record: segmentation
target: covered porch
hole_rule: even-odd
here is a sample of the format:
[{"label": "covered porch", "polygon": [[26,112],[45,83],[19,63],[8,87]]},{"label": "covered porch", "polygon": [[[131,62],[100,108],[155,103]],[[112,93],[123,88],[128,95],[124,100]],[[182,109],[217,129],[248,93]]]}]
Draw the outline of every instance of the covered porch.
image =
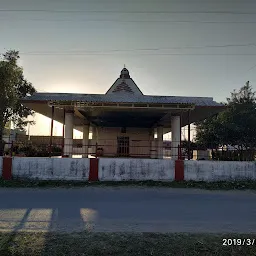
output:
[{"label": "covered porch", "polygon": [[[114,157],[137,158],[150,158],[157,159],[170,158],[175,160],[180,158],[181,130],[182,127],[188,125],[188,141],[190,141],[190,124],[220,111],[218,107],[213,108],[205,107],[196,107],[195,104],[175,104],[171,103],[167,104],[151,103],[99,103],[57,101],[51,101],[46,104],[41,103],[25,103],[38,112],[51,118],[51,135],[49,139],[49,154],[54,153],[54,146],[62,147],[62,157],[74,157],[78,155],[85,157]],[[63,125],[63,135],[57,144],[53,136],[53,120],[60,121]],[[170,132],[172,133],[172,137],[171,146],[165,146],[163,139],[163,135]],[[77,140],[73,139],[73,129],[83,132],[83,140]]]}]

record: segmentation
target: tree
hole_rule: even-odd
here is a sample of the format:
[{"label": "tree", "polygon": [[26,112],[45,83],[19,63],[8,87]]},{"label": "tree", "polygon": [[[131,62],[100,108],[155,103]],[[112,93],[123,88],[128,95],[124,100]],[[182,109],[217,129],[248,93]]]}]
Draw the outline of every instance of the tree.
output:
[{"label": "tree", "polygon": [[213,147],[217,148],[220,146],[230,145],[236,148],[241,152],[247,151],[247,153],[251,152],[247,158],[254,159],[254,150],[256,147],[256,100],[255,93],[250,85],[249,80],[238,92],[234,90],[231,94],[231,97],[227,99],[226,105],[227,109],[215,116],[211,117],[196,124],[197,128],[197,132],[196,141],[201,143],[209,147]]},{"label": "tree", "polygon": [[231,98],[227,98],[229,108],[227,109],[226,114],[227,124],[226,124],[229,134],[229,143],[234,146],[237,145],[245,149],[255,147],[256,145],[256,101],[255,92],[253,92],[248,80],[245,86],[242,87],[238,92],[234,91],[231,95]]},{"label": "tree", "polygon": [[27,117],[34,114],[34,112],[28,108],[23,105],[20,100],[25,97],[31,95],[36,91],[32,84],[25,79],[24,76],[22,67],[19,66],[17,62],[19,58],[19,51],[10,50],[3,54],[0,60],[0,155],[3,155],[4,144],[3,141],[3,134],[4,128],[8,122],[12,122],[16,128],[23,129],[29,122],[34,123],[27,120]]},{"label": "tree", "polygon": [[182,157],[188,158],[191,159],[193,158],[193,150],[195,150],[199,148],[201,147],[199,146],[203,146],[195,143],[196,142],[190,142],[190,143],[189,145],[189,141],[185,139],[186,140],[181,141],[181,149]]}]

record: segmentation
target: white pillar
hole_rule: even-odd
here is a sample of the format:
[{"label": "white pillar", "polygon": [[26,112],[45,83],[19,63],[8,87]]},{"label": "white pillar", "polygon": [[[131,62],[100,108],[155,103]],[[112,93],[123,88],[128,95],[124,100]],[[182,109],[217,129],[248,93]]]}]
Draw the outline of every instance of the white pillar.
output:
[{"label": "white pillar", "polygon": [[64,148],[64,155],[69,155],[67,156],[72,157],[73,151],[73,126],[74,112],[72,111],[67,111],[65,115],[65,131]]},{"label": "white pillar", "polygon": [[180,146],[181,142],[181,131],[180,116],[172,116],[171,121],[171,130],[172,134],[171,149],[171,155],[174,160],[178,159],[178,152],[179,154],[178,146]]},{"label": "white pillar", "polygon": [[92,140],[94,140],[96,144],[97,133],[96,126],[92,126],[91,128],[92,134]]},{"label": "white pillar", "polygon": [[97,148],[96,144],[97,142],[97,133],[96,126],[92,126],[91,128],[92,134],[92,139],[91,148],[91,152],[93,155],[96,154]]},{"label": "white pillar", "polygon": [[155,149],[156,151],[155,144],[155,140],[154,136],[155,134],[155,130],[153,127],[150,132],[150,158],[153,158],[153,160],[156,156],[156,154]]},{"label": "white pillar", "polygon": [[157,158],[159,159],[163,159],[163,128],[162,126],[158,126],[157,129]]},{"label": "white pillar", "polygon": [[88,152],[89,136],[89,125],[87,124],[83,126],[83,158],[88,158]]}]

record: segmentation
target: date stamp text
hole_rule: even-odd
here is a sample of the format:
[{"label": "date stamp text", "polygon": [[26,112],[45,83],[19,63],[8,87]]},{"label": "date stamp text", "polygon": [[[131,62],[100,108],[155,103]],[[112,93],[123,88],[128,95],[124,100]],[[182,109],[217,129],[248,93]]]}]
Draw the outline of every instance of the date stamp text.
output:
[{"label": "date stamp text", "polygon": [[252,246],[256,245],[255,240],[256,239],[248,238],[223,238],[222,241],[222,245],[225,246]]}]

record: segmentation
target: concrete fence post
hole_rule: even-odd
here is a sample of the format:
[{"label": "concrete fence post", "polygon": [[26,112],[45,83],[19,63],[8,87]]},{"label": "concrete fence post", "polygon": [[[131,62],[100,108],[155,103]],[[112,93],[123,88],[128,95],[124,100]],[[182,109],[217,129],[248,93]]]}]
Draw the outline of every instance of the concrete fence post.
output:
[{"label": "concrete fence post", "polygon": [[98,181],[99,179],[98,180],[99,164],[99,158],[90,158],[90,164],[89,177],[89,181]]},{"label": "concrete fence post", "polygon": [[175,181],[183,181],[184,179],[184,161],[182,160],[175,160]]},{"label": "concrete fence post", "polygon": [[3,163],[2,178],[5,180],[11,180],[12,178],[12,157],[3,157]]}]

